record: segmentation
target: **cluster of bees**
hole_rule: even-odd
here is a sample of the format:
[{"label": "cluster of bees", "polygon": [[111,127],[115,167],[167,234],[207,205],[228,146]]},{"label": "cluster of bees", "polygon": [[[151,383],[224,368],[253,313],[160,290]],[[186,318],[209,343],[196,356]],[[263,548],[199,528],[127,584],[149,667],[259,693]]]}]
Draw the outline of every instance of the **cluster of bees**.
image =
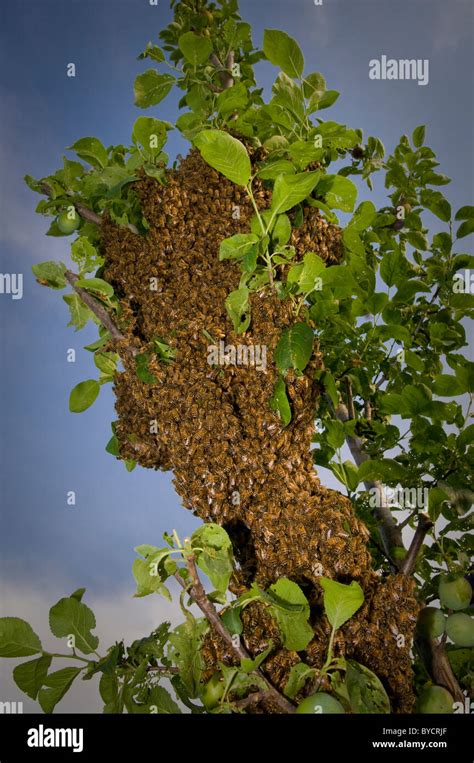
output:
[{"label": "cluster of bees", "polygon": [[[269,403],[279,374],[271,361],[265,373],[246,366],[211,367],[207,362],[208,337],[231,344],[266,345],[270,360],[283,330],[295,321],[290,300],[282,301],[269,289],[251,295],[252,322],[247,334],[236,336],[224,305],[227,295],[239,286],[240,268],[230,261],[218,262],[219,243],[225,238],[249,230],[253,209],[245,191],[225,179],[205,163],[194,149],[175,170],[169,170],[165,186],[144,175],[135,188],[151,230],[145,238],[108,223],[102,227],[107,279],[121,299],[128,343],[144,349],[156,337],[161,337],[177,351],[175,361],[167,365],[152,357],[149,368],[157,383],[147,385],[137,377],[132,355],[123,353],[125,371],[116,377],[117,434],[122,458],[134,459],[144,467],[173,471],[175,487],[185,506],[202,519],[223,525],[231,535],[239,568],[233,584],[236,594],[254,580],[265,587],[284,575],[303,585],[310,599],[315,636],[307,651],[307,662],[316,666],[323,664],[330,632],[323,614],[319,577],[323,575],[342,581],[358,580],[367,592],[366,605],[343,633],[341,649],[348,657],[360,653],[367,667],[384,666],[386,659],[386,618],[399,620],[403,607],[415,607],[413,596],[401,597],[391,611],[382,615],[383,591],[388,590],[372,570],[367,545],[368,531],[355,515],[351,502],[338,493],[322,487],[314,469],[310,449],[319,394],[313,372],[323,364],[317,347],[302,377],[287,374],[287,388],[294,419],[285,430]],[[321,219],[316,209],[306,208],[301,226],[294,230],[292,240],[299,259],[310,249],[331,263],[340,260],[341,232]],[[243,638],[251,652],[258,653],[269,640],[271,629],[263,608],[253,604],[248,610]],[[408,648],[396,651],[387,684],[392,696],[406,711],[407,688],[398,684],[399,670],[407,671]],[[270,677],[282,686],[297,657],[280,646],[264,665]],[[203,652],[210,672],[224,655],[211,635]],[[255,197],[261,211],[271,204],[271,190],[256,182]],[[237,205],[240,209],[238,220],[233,213]]]}]

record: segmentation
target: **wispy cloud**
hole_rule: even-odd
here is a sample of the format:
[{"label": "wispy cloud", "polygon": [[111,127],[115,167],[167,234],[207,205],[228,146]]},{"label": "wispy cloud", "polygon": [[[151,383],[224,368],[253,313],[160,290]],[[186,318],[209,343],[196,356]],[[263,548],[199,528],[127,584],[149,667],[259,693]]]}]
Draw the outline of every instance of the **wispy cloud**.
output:
[{"label": "wispy cloud", "polygon": [[451,0],[451,2],[439,2],[434,5],[433,26],[433,44],[435,52],[445,52],[451,50],[455,50],[459,45],[467,40],[472,40],[472,35],[474,23],[474,7],[471,0]]},{"label": "wispy cloud", "polygon": [[[1,175],[0,198],[0,239],[3,253],[18,256],[31,262],[64,257],[69,248],[66,239],[45,237],[51,219],[34,214],[35,207],[41,198],[27,187],[23,179],[26,174],[34,174],[33,167],[42,164],[37,155],[38,147],[37,138],[33,139],[30,133],[32,129],[30,121],[25,120],[24,104],[18,95],[1,89],[0,96],[4,117],[0,125],[0,171]],[[35,125],[41,117],[44,121],[42,128],[42,138],[45,144],[51,145],[52,139],[44,109],[40,103],[29,104],[31,111],[42,115],[36,117]]]}]

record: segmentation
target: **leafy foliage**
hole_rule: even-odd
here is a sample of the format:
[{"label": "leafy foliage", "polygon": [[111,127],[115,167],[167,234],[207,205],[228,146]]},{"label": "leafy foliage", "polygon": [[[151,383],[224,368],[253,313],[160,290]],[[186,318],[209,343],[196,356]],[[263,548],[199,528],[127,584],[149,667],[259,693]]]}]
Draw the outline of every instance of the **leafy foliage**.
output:
[{"label": "leafy foliage", "polygon": [[[321,391],[313,456],[316,464],[330,469],[347,491],[358,514],[370,530],[373,567],[383,574],[399,568],[407,553],[400,541],[403,526],[415,527],[426,512],[433,524],[414,566],[420,596],[427,604],[441,598],[454,637],[447,653],[457,680],[472,691],[471,618],[463,583],[472,557],[474,425],[470,423],[474,380],[474,364],[465,357],[467,319],[473,318],[474,297],[467,277],[474,261],[459,242],[474,232],[474,207],[465,205],[455,212],[441,189],[450,182],[426,143],[426,125],[416,126],[388,155],[381,140],[321,116],[339,98],[320,72],[307,72],[300,45],[284,31],[266,29],[262,51],[254,47],[250,25],[240,19],[236,0],[172,2],[175,18],[159,36],[161,47],[150,41],[138,58],[153,67],[136,76],[134,99],[140,110],[159,105],[175,87],[183,93],[176,127],[211,167],[242,188],[255,212],[247,231],[220,242],[219,260],[240,264],[240,285],[226,297],[226,308],[235,332],[244,334],[252,324],[251,294],[270,289],[293,306],[294,323],[283,331],[273,357],[279,376],[268,404],[279,415],[282,428],[292,425],[293,412],[286,384],[288,375],[306,374],[316,346],[325,363],[314,373]],[[99,672],[104,712],[176,713],[184,706],[194,712],[241,712],[238,702],[256,690],[265,691],[264,662],[274,653],[272,643],[258,656],[220,667],[213,679],[218,696],[211,708],[205,697],[201,648],[209,626],[206,618],[195,618],[185,598],[193,595],[192,560],[215,588],[208,597],[230,635],[242,635],[242,611],[256,601],[266,608],[286,649],[303,653],[313,637],[308,599],[298,583],[282,577],[265,590],[254,583],[234,601],[226,599],[235,566],[230,538],[222,527],[208,523],[182,543],[176,534],[165,537],[167,547],[139,546],[133,568],[138,597],[155,594],[171,598],[176,579],[184,589],[180,601],[186,620],[173,630],[167,622],[127,648],[121,641],[99,656],[94,613],[81,601],[83,590],[61,600],[50,610],[51,633],[75,643],[68,657],[82,664],[49,672],[53,660],[27,622],[16,618],[0,618],[0,657],[38,657],[14,668],[15,683],[50,713],[79,675],[86,681]],[[93,319],[99,326],[99,339],[88,347],[101,376],[79,383],[71,392],[69,410],[82,413],[94,403],[102,384],[115,380],[121,358],[109,346],[113,336],[103,311],[121,329],[127,323],[112,284],[106,283],[97,224],[104,217],[142,236],[148,231],[133,184],[145,175],[165,184],[168,157],[164,150],[171,124],[142,114],[133,125],[130,145],[105,146],[97,137],[82,137],[69,148],[74,158],[63,157],[62,167],[44,179],[24,178],[31,189],[48,197],[38,203],[37,213],[54,218],[46,235],[63,236],[78,230],[71,247],[71,260],[78,268],[72,292],[63,295],[76,331]],[[317,681],[327,680],[346,710],[357,713],[391,712],[382,682],[367,667],[333,654],[335,634],[362,606],[365,594],[356,580],[348,584],[320,577],[325,614],[332,629],[326,662],[319,672],[301,660],[292,667],[284,692],[293,701]],[[341,229],[342,257],[330,266],[313,250],[298,258],[291,240],[307,206],[316,208],[330,225],[340,225],[335,210],[352,216]],[[176,351],[164,337],[157,337],[134,358],[139,382],[156,385],[156,363],[176,362]],[[64,263],[48,261],[31,268],[39,284],[63,291],[72,281]],[[378,210],[371,200],[357,201],[358,187],[351,178],[364,180],[371,191],[374,172],[383,172],[388,204]],[[255,81],[253,65],[265,59],[279,68],[267,103]],[[399,542],[381,544],[380,515],[396,520],[404,510]],[[256,183],[271,191],[271,208],[262,211],[257,203]],[[446,603],[445,575],[465,593]],[[107,452],[122,458],[114,424]],[[159,682],[169,678],[179,705]],[[353,459],[343,461],[342,448],[348,444]],[[417,656],[417,672],[425,678]],[[63,219],[72,211],[70,226]],[[130,471],[136,462],[124,461]]]}]

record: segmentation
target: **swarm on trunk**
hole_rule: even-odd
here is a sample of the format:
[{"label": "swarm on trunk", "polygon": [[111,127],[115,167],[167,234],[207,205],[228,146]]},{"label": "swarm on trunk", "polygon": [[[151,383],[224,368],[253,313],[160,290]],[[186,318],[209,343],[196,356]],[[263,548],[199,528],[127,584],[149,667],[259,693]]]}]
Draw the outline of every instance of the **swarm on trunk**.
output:
[{"label": "swarm on trunk", "polygon": [[[143,348],[156,337],[164,338],[177,352],[175,362],[166,365],[154,359],[149,366],[158,382],[149,386],[138,379],[132,359],[124,355],[125,371],[116,380],[118,422],[116,431],[122,457],[136,460],[144,467],[174,471],[174,484],[185,506],[202,519],[223,525],[231,536],[239,568],[233,590],[242,590],[253,580],[265,587],[283,575],[302,585],[310,601],[315,635],[304,654],[297,655],[281,647],[275,627],[262,606],[252,605],[245,611],[243,640],[251,654],[258,654],[273,637],[275,650],[263,667],[275,685],[283,689],[290,669],[300,657],[317,668],[325,661],[330,629],[322,608],[320,574],[347,583],[356,579],[365,591],[365,604],[337,635],[336,653],[354,657],[378,674],[385,684],[395,711],[410,712],[413,703],[410,646],[418,606],[410,582],[398,575],[384,581],[373,571],[367,545],[368,533],[346,497],[321,485],[309,453],[319,395],[313,372],[323,364],[317,347],[302,377],[287,377],[293,420],[285,430],[269,403],[278,374],[271,357],[284,328],[295,322],[292,305],[267,288],[251,297],[252,321],[248,333],[237,336],[223,304],[228,294],[239,286],[240,270],[233,262],[218,262],[219,243],[225,238],[248,230],[253,209],[244,192],[206,165],[194,149],[177,169],[168,171],[166,186],[145,176],[136,186],[150,230],[145,238],[106,223],[103,234],[106,276],[121,299],[124,316],[129,319],[127,341]],[[291,234],[298,258],[313,250],[331,265],[341,259],[340,229],[324,222],[315,208],[305,208],[303,224]],[[226,345],[265,345],[268,359],[266,371],[245,365],[210,366],[208,360],[209,337]],[[216,669],[217,659],[230,660],[221,642],[210,634],[203,649],[209,675]],[[260,210],[270,206],[272,192],[257,184],[256,199]],[[272,706],[257,707],[257,711],[272,712]],[[153,279],[157,279],[158,290],[150,288]],[[396,633],[406,636],[402,646]]]}]

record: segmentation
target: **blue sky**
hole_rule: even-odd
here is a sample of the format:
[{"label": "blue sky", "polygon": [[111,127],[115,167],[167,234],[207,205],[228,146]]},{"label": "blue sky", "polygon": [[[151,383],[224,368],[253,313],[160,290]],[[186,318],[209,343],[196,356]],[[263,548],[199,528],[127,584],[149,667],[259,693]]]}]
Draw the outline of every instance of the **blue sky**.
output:
[{"label": "blue sky", "polygon": [[[158,542],[165,529],[187,534],[199,523],[181,507],[168,475],[137,469],[132,474],[104,451],[114,414],[112,389],[104,387],[96,404],[82,416],[68,413],[68,398],[71,387],[96,373],[91,354],[81,348],[95,337],[94,329],[76,333],[67,328],[67,309],[59,295],[36,285],[30,269],[33,263],[49,259],[67,260],[70,240],[45,238],[47,221],[33,213],[38,197],[23,184],[22,175],[44,176],[57,168],[66,147],[82,136],[95,135],[106,144],[129,142],[133,122],[141,112],[133,104],[133,80],[145,67],[135,57],[171,18],[167,0],[154,7],[145,0],[4,0],[0,12],[0,96],[2,101],[0,214],[1,272],[24,274],[24,295],[21,301],[0,294],[2,370],[0,388],[3,403],[1,453],[3,468],[0,560],[3,580],[0,614],[16,614],[10,604],[17,599],[25,617],[39,596],[50,603],[80,586],[86,586],[94,598],[132,595],[131,563],[135,544]],[[326,0],[319,7],[311,0],[241,0],[242,17],[254,26],[254,41],[261,44],[264,27],[281,28],[298,39],[305,54],[307,71],[322,71],[330,88],[340,90],[342,96],[327,116],[380,137],[390,151],[402,133],[427,123],[427,142],[438,154],[442,170],[454,180],[445,190],[455,208],[473,201],[472,135],[473,113],[473,6],[469,0]],[[370,81],[369,59],[387,57],[430,59],[430,82],[425,88],[412,81]],[[178,96],[171,95],[161,106],[145,112],[172,121],[176,118]],[[268,91],[277,70],[266,62],[257,67],[258,80]],[[186,148],[183,141],[173,136],[168,144],[172,155]],[[385,195],[379,178],[372,199],[381,206]],[[66,505],[66,492],[77,491],[76,507]],[[65,66],[74,61],[78,76],[68,79]],[[66,362],[67,349],[76,348],[77,363]],[[134,616],[121,603],[123,620]],[[121,621],[109,614],[108,624]]]}]

